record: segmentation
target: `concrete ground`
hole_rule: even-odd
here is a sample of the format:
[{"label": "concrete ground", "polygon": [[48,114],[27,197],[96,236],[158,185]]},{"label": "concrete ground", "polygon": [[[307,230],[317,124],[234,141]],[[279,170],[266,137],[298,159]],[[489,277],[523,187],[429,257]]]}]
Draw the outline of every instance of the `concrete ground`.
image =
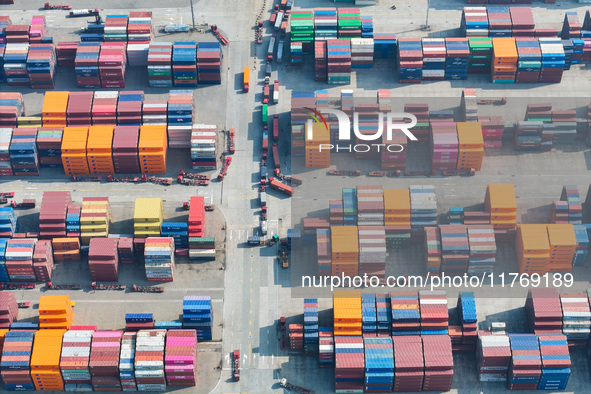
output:
[{"label": "concrete ground", "polygon": [[[304,294],[294,278],[311,268],[294,261],[290,270],[278,268],[275,248],[250,248],[245,245],[247,237],[257,233],[259,205],[256,183],[261,152],[260,109],[264,58],[271,29],[266,28],[265,44],[258,46],[252,42],[255,19],[261,10],[267,19],[272,2],[225,0],[218,2],[199,0],[194,2],[197,23],[216,23],[229,37],[231,44],[224,49],[224,80],[222,85],[195,89],[196,121],[216,125],[221,129],[237,129],[236,154],[228,175],[223,183],[214,182],[206,188],[174,186],[68,183],[59,171],[44,171],[41,178],[3,182],[3,189],[17,191],[16,199],[39,198],[42,190],[71,190],[77,202],[84,196],[109,195],[112,205],[116,232],[129,231],[131,214],[129,201],[136,197],[164,197],[167,218],[184,220],[184,213],[176,210],[192,195],[204,195],[209,203],[215,204],[225,219],[226,251],[214,263],[179,263],[175,282],[167,284],[164,294],[152,295],[88,291],[89,278],[83,262],[73,269],[63,266],[56,270],[56,282],[74,281],[83,283],[84,290],[69,293],[76,302],[76,324],[94,324],[104,329],[122,327],[124,313],[144,308],[161,320],[176,319],[181,312],[182,296],[186,294],[210,294],[214,300],[215,329],[213,342],[201,345],[198,393],[248,392],[257,393],[282,391],[276,383],[281,376],[322,393],[334,392],[334,376],[330,370],[319,370],[316,359],[279,349],[275,325],[279,316],[288,316],[288,323],[301,322]],[[487,183],[515,183],[518,200],[518,221],[525,223],[546,221],[551,202],[558,198],[563,184],[578,184],[584,197],[589,180],[589,148],[568,145],[546,153],[516,153],[509,148],[486,155],[482,171],[472,178],[449,177],[421,178],[326,178],[323,170],[310,171],[293,200],[269,191],[269,233],[285,236],[287,229],[308,213],[314,216],[326,215],[328,200],[339,198],[341,187],[380,182],[385,187],[406,187],[411,184],[432,184],[436,186],[439,215],[444,215],[451,206],[476,206],[482,203]],[[277,74],[282,86],[279,105],[271,107],[270,114],[281,113],[282,131],[289,130],[290,90],[330,89],[332,95],[343,88],[372,91],[389,87],[394,98],[445,98],[436,105],[457,106],[463,87],[476,88],[480,97],[522,97],[541,102],[552,101],[562,109],[587,106],[589,99],[590,78],[587,65],[566,72],[562,84],[500,86],[491,84],[486,77],[470,76],[468,81],[425,83],[418,85],[399,85],[393,61],[379,61],[373,69],[354,72],[351,86],[331,86],[314,82],[311,62],[301,69],[274,64],[273,80]],[[457,35],[464,0],[431,1],[429,16],[431,31],[423,32],[419,27],[425,23],[427,0],[398,0],[396,12],[389,10],[391,2],[379,0],[376,7],[362,7],[362,15],[374,16],[375,32],[394,32],[400,37],[444,36]],[[157,1],[106,0],[100,2],[101,14],[125,13],[132,9],[153,11],[155,28],[170,23],[190,23],[191,15],[187,0],[169,0],[164,7]],[[491,321],[506,321],[510,330],[523,331],[524,289],[500,298],[487,294],[477,300],[480,329]],[[456,357],[456,376],[453,393],[493,393],[505,391],[503,384],[477,384],[473,357],[460,355]],[[535,4],[534,15],[538,28],[560,28],[565,11],[578,11],[581,20],[587,7],[571,0],[554,5]],[[63,11],[45,12],[52,35],[58,40],[78,40],[77,31],[85,26],[87,18],[65,20]],[[424,258],[421,247],[412,247],[407,251],[394,253],[388,265],[388,273],[407,275],[421,270]],[[587,363],[581,351],[573,351],[573,372],[567,392],[584,393],[589,384]],[[0,13],[10,15],[14,23],[28,22],[40,3],[30,0],[21,0],[14,6],[0,6]],[[145,70],[138,69],[128,74],[126,90],[144,90],[150,99],[165,98],[167,91],[148,88]],[[215,39],[207,32],[187,35],[156,35],[156,41],[209,41]],[[190,166],[188,155],[174,151],[168,164],[168,177]],[[237,383],[232,383],[229,353],[235,349],[241,350],[242,379]],[[144,283],[140,265],[122,267],[122,284]],[[42,104],[41,93],[23,89],[29,116],[39,113]],[[511,272],[515,267],[511,247],[501,246],[498,260],[500,271]],[[364,173],[375,168],[375,163],[354,162],[339,155],[332,164],[339,168],[362,168]],[[58,90],[77,90],[71,71],[59,70]],[[288,138],[279,141],[283,173],[291,173]],[[332,300],[328,296],[320,299],[321,324],[330,325]],[[295,9],[334,6],[331,0],[297,0]],[[240,94],[242,67],[251,66],[251,93]],[[35,291],[16,291],[18,299],[35,302],[42,293],[42,288]],[[576,272],[576,285],[582,288],[589,284],[589,272],[586,268]],[[35,216],[28,212],[19,212],[23,225],[34,228]],[[415,165],[424,165],[425,148],[417,147]],[[75,3],[76,8],[96,8],[96,2],[82,0]],[[523,112],[510,105],[508,116],[521,116]],[[34,318],[36,310],[22,310],[21,317]],[[450,307],[455,305],[455,294],[449,291]],[[214,219],[219,232],[223,219]],[[221,359],[222,368],[219,380],[217,367]],[[147,309],[137,304],[151,302]],[[482,107],[483,113],[497,109]],[[179,390],[192,393],[196,389]],[[223,262],[225,271],[218,270]]]}]

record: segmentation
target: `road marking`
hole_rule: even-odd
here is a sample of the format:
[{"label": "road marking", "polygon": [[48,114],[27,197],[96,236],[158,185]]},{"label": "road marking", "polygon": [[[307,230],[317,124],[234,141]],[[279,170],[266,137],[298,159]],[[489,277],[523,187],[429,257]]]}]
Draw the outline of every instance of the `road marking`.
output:
[{"label": "road marking", "polygon": [[250,315],[252,315],[252,309],[250,309]]}]

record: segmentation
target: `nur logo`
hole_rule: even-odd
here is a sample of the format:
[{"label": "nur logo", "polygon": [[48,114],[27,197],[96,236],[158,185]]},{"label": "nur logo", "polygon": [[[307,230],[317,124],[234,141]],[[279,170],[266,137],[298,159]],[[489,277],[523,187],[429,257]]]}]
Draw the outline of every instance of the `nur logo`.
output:
[{"label": "nur logo", "polygon": [[[353,131],[356,138],[363,141],[376,141],[382,139],[384,128],[384,123],[386,123],[386,135],[388,140],[392,140],[394,130],[401,131],[410,141],[419,141],[409,129],[417,125],[417,119],[413,114],[407,113],[378,113],[377,122],[378,126],[377,131],[373,134],[365,134],[360,131],[359,116],[359,112],[353,112]],[[351,123],[348,115],[340,110],[323,108],[319,111],[306,107],[305,109],[311,111],[307,113],[311,118],[307,122],[307,128],[306,139],[310,141],[314,139],[313,130],[313,121],[319,124],[327,131],[330,131],[327,122],[323,115],[324,114],[334,115],[338,121],[338,141],[351,141]],[[371,149],[370,145],[360,144],[345,146],[339,145],[335,147],[337,151],[344,150],[359,152],[366,152]],[[391,153],[400,152],[405,148],[401,145],[397,144],[384,145],[386,144],[370,144],[377,147],[379,152],[381,146],[386,146]],[[332,144],[321,144],[318,150],[335,148]],[[391,150],[398,146],[399,150]],[[406,122],[407,118],[411,122]]]}]

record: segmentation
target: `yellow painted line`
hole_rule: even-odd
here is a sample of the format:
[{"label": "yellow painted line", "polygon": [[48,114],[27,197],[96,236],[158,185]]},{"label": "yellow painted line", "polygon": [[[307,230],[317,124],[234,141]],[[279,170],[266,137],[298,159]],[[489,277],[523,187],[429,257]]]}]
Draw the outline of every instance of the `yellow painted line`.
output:
[{"label": "yellow painted line", "polygon": [[253,278],[251,276],[250,280],[251,284],[253,282]]},{"label": "yellow painted line", "polygon": [[250,309],[250,313],[252,316],[252,309]]},{"label": "yellow painted line", "polygon": [[252,320],[250,320],[249,323],[249,325],[252,325]]},{"label": "yellow painted line", "polygon": [[251,267],[250,271],[253,272],[253,267]]},{"label": "yellow painted line", "polygon": [[254,292],[253,291],[251,287],[250,289],[250,293]]}]

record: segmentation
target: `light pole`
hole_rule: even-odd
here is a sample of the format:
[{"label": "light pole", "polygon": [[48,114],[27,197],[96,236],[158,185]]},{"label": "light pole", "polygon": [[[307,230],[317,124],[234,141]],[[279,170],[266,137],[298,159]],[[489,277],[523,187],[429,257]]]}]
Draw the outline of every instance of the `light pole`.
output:
[{"label": "light pole", "polygon": [[422,30],[430,30],[429,19],[429,18],[430,0],[427,0],[427,7],[425,24],[422,26]]},{"label": "light pole", "polygon": [[194,11],[193,0],[190,0],[191,13],[192,19],[192,28],[195,29],[195,16]]}]

